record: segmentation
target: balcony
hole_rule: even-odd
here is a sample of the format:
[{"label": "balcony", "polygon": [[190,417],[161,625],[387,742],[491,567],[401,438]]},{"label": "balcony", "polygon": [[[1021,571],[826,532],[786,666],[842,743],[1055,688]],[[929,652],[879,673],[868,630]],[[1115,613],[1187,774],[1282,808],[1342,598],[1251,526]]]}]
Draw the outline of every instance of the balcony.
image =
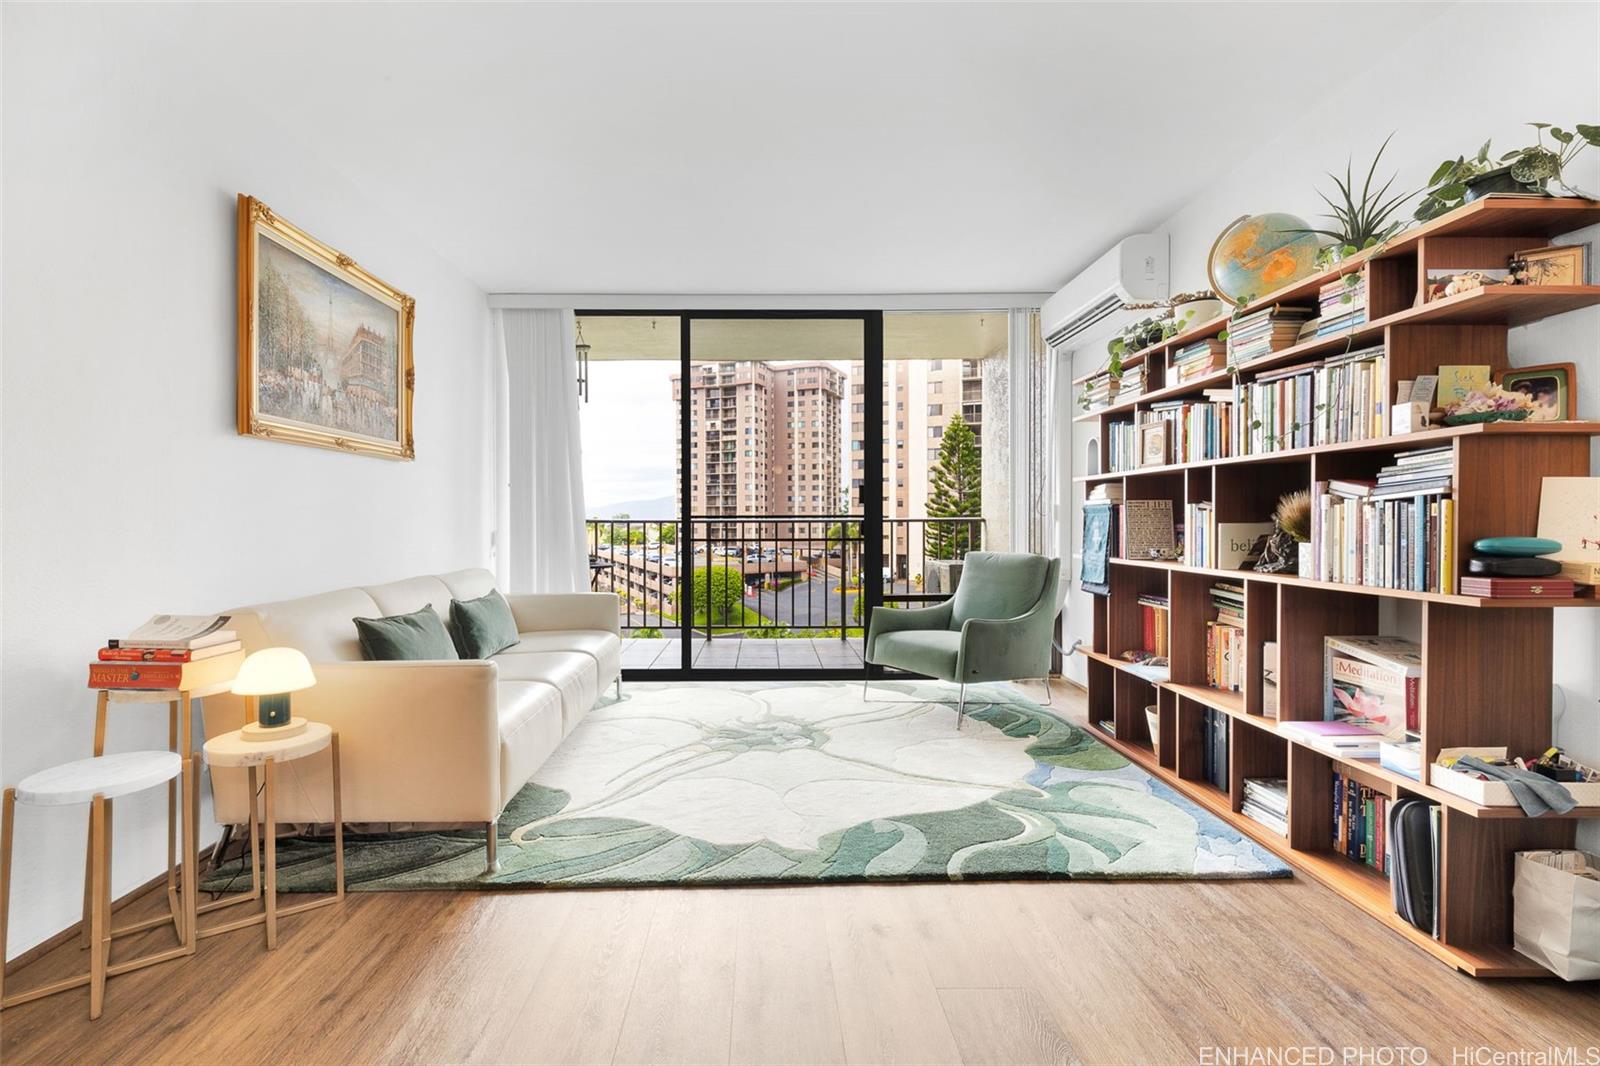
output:
[{"label": "balcony", "polygon": [[[765,515],[718,513],[715,492],[706,505],[712,512],[692,520],[695,616],[689,632],[695,664],[718,668],[854,667],[860,664],[862,555],[865,546],[858,515],[832,513]],[[687,525],[679,520],[587,519],[592,589],[619,595],[619,621],[624,632],[626,665],[641,669],[680,667],[682,630],[679,615],[683,599],[678,548]],[[925,590],[923,576],[928,559],[961,556],[982,546],[982,517],[944,519],[884,518],[882,542],[884,602],[898,605],[937,602],[945,596]]]}]

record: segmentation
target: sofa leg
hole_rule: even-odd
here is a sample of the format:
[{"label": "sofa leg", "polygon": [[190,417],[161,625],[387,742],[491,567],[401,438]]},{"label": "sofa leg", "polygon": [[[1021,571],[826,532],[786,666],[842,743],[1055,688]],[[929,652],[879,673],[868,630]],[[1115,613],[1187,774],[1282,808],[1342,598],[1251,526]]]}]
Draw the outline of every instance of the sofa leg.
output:
[{"label": "sofa leg", "polygon": [[615,685],[616,699],[621,701],[622,695],[622,680],[619,672],[619,674],[615,680]]},{"label": "sofa leg", "polygon": [[486,874],[497,874],[501,869],[497,856],[498,820],[486,822]]},{"label": "sofa leg", "polygon": [[960,729],[964,720],[966,697],[965,689],[967,685],[963,682],[960,686],[958,706],[958,719],[957,728]]}]

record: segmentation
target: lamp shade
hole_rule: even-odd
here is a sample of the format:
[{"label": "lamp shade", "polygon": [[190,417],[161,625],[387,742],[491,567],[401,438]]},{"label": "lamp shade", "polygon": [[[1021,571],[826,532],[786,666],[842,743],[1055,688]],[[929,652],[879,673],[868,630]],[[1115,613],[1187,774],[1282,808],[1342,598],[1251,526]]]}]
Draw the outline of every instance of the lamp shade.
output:
[{"label": "lamp shade", "polygon": [[243,662],[232,684],[232,692],[239,695],[262,696],[302,690],[315,685],[315,677],[308,659],[300,650],[288,647],[273,647],[252,653]]}]

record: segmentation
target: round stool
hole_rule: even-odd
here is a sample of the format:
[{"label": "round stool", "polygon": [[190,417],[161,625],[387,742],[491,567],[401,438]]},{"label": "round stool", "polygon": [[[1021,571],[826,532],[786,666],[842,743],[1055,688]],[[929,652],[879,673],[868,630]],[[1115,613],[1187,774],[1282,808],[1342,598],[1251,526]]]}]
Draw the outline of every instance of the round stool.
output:
[{"label": "round stool", "polygon": [[[252,890],[222,903],[247,902],[255,898],[258,862],[264,867],[263,910],[259,913],[207,929],[196,929],[196,937],[203,938],[259,924],[265,925],[265,946],[270,950],[276,947],[277,919],[342,901],[345,894],[342,811],[338,734],[324,724],[294,717],[287,727],[236,730],[207,740],[203,748],[204,759],[213,767],[244,768],[247,772],[251,824],[250,847]],[[335,892],[329,896],[281,909],[277,905],[276,836],[275,798],[279,764],[317,754],[326,749],[330,751],[335,865]],[[258,860],[257,838],[264,841],[264,859]],[[261,795],[261,823],[258,829],[257,795]],[[258,793],[258,770],[262,778]]]},{"label": "round stool", "polygon": [[102,1012],[106,977],[189,954],[192,939],[175,948],[110,966],[112,826],[113,799],[160,786],[182,775],[183,759],[172,751],[138,751],[99,756],[75,761],[35,773],[4,792],[3,812],[0,816],[0,958],[4,957],[8,919],[15,806],[19,802],[39,806],[90,805],[89,884],[90,888],[89,927],[90,967],[89,972],[5,998],[0,972],[0,1009],[87,984],[90,990],[89,1018],[97,1019]]}]

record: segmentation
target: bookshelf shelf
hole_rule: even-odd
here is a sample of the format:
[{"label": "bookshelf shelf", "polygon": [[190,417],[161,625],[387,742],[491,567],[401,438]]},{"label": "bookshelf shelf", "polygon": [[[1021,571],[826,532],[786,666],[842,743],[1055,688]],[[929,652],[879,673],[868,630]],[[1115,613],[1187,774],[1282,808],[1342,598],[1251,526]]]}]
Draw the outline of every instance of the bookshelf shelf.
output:
[{"label": "bookshelf shelf", "polygon": [[[1322,649],[1325,636],[1381,634],[1396,610],[1421,629],[1418,731],[1426,767],[1443,747],[1499,744],[1523,755],[1548,746],[1552,651],[1558,609],[1600,607],[1593,589],[1574,599],[1507,599],[1332,581],[1148,559],[1110,558],[1107,595],[1095,597],[1087,673],[1089,720],[1105,743],[1432,955],[1475,976],[1540,976],[1546,972],[1511,949],[1511,876],[1515,851],[1574,845],[1579,818],[1600,817],[1600,806],[1535,819],[1515,807],[1485,807],[1367,761],[1333,755],[1282,724],[1323,717]],[[1479,537],[1535,534],[1542,476],[1587,476],[1600,421],[1472,425],[1085,475],[1074,479],[1087,492],[1120,485],[1119,507],[1138,501],[1170,501],[1175,519],[1193,506],[1195,523],[1261,523],[1282,492],[1323,489],[1329,481],[1373,479],[1401,453],[1433,448],[1453,508],[1412,509],[1418,545],[1426,527],[1429,558],[1404,585],[1450,589]],[[1393,399],[1396,383],[1455,363],[1505,369],[1508,328],[1600,303],[1600,286],[1488,288],[1423,303],[1418,297],[1432,272],[1471,269],[1600,220],[1600,201],[1497,199],[1475,202],[1357,257],[1254,302],[1244,314],[1279,304],[1317,305],[1322,286],[1359,271],[1369,322],[1337,335],[1311,339],[1254,360],[1236,373],[1247,381],[1262,371],[1306,372],[1350,348],[1382,345],[1384,358],[1362,365],[1359,394],[1330,394],[1363,404]],[[1440,936],[1419,930],[1395,914],[1386,875],[1335,850],[1330,832],[1335,772],[1389,800],[1414,796],[1440,805]],[[1145,394],[1077,417],[1098,427],[1103,456],[1128,447],[1128,423],[1174,414],[1163,401],[1205,399],[1204,390],[1232,384],[1236,374],[1218,370],[1181,383],[1168,380],[1168,356],[1229,326],[1221,317],[1124,360],[1144,367]],[[1287,837],[1242,814],[1247,777],[1288,780]],[[1164,677],[1120,657],[1153,646],[1168,657]],[[1265,643],[1277,647],[1276,690],[1263,691]],[[1207,679],[1238,678],[1238,654],[1243,654],[1243,692],[1212,688]],[[1329,554],[1322,576],[1359,573]],[[1329,367],[1316,381],[1344,381]]]}]

